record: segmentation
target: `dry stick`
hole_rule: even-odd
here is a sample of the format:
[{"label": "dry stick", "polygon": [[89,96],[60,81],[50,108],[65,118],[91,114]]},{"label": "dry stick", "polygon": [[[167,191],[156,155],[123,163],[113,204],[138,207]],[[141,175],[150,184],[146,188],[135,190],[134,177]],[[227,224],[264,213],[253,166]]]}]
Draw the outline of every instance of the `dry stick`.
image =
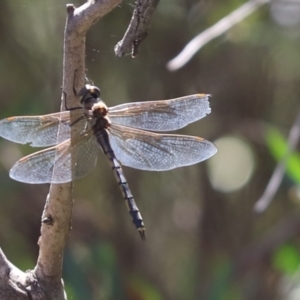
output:
[{"label": "dry stick", "polygon": [[237,252],[237,256],[233,262],[234,275],[241,280],[242,276],[246,276],[250,270],[260,267],[268,261],[268,259],[272,254],[279,246],[284,244],[289,241],[293,238],[299,236],[300,228],[300,213],[299,209],[292,212],[282,218],[282,219],[272,226],[272,228],[267,231],[259,237],[255,239],[252,243],[238,253]]},{"label": "dry stick", "polygon": [[0,299],[27,299],[27,293],[25,289],[21,287],[19,288],[16,282],[21,282],[23,287],[24,285],[25,287],[26,277],[25,273],[20,270],[11,264],[6,257],[0,247]]},{"label": "dry stick", "polygon": [[[50,188],[49,194],[43,214],[42,220],[46,220],[50,218],[50,224],[46,223],[42,223],[41,236],[39,241],[40,253],[35,271],[38,278],[46,284],[50,277],[53,285],[53,277],[60,281],[62,269],[63,253],[70,227],[73,201],[72,200],[72,183],[66,184],[52,184]],[[84,85],[85,65],[85,39],[87,30],[99,19],[119,4],[120,0],[113,0],[109,1],[90,1],[76,9],[71,5],[67,6],[68,15],[65,30],[64,44],[63,85],[63,91],[67,96],[67,107],[78,107],[78,103],[73,91],[74,86],[74,76],[76,76],[75,81],[75,89],[78,90]],[[71,142],[73,137],[79,135],[74,125],[71,132]],[[77,118],[76,111],[71,111],[71,124]],[[75,161],[76,157],[72,157],[72,161]],[[64,104],[62,100],[62,108]],[[61,292],[64,292],[62,287]]]},{"label": "dry stick", "polygon": [[283,177],[285,173],[286,165],[289,158],[293,151],[295,150],[296,146],[300,139],[300,109],[292,127],[291,128],[288,139],[288,144],[286,152],[281,160],[277,165],[265,190],[263,194],[260,198],[256,203],[254,207],[255,211],[260,213],[264,211],[268,206],[271,202],[281,183]]},{"label": "dry stick", "polygon": [[[66,298],[61,278],[62,272],[63,253],[70,227],[73,201],[72,200],[72,183],[66,184],[52,184],[47,199],[42,218],[41,235],[38,243],[40,248],[39,255],[35,269],[30,272],[24,273],[10,263],[0,248],[0,299],[11,300],[37,300],[48,299],[65,300]],[[74,85],[74,76],[76,72],[75,88],[78,90],[84,85],[85,67],[85,41],[86,33],[91,26],[99,19],[109,12],[121,2],[121,0],[91,0],[80,7],[75,9],[74,5],[67,5],[67,11],[68,15],[65,29],[64,44],[63,81],[63,92],[67,97],[67,107],[79,106],[73,91]],[[75,126],[72,127],[71,138],[77,134]],[[71,123],[76,117],[75,113],[71,112]],[[63,100],[62,109],[66,108]]]},{"label": "dry stick", "polygon": [[[36,280],[32,273],[25,273],[16,267],[11,263],[9,261],[6,257],[1,248],[0,249],[0,299],[11,300],[25,300],[32,299],[30,300],[41,299],[46,299],[40,296],[43,294],[36,283]],[[33,287],[34,293],[37,297],[33,297],[29,298],[27,289],[30,285]]]},{"label": "dry stick", "polygon": [[215,38],[219,36],[224,33],[243,20],[259,8],[260,6],[269,2],[269,0],[251,0],[238,8],[209,28],[205,30],[198,35],[189,42],[185,47],[177,56],[167,63],[167,68],[171,71],[177,70],[182,67],[205,45]]},{"label": "dry stick", "polygon": [[131,55],[133,59],[138,53],[138,48],[140,44],[147,36],[148,32],[147,32],[155,9],[159,2],[159,0],[137,0],[135,8],[133,12],[132,18],[122,40],[117,43],[114,49],[116,56],[120,57],[126,54],[131,47]]}]

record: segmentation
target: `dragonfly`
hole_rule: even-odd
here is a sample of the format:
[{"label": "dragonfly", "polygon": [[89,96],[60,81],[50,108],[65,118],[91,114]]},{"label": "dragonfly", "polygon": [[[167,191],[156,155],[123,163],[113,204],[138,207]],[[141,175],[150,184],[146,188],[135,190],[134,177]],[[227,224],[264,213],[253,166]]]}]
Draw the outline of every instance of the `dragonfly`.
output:
[{"label": "dragonfly", "polygon": [[[145,239],[145,226],[141,214],[135,201],[123,172],[121,165],[143,170],[156,171],[164,171],[184,166],[192,165],[208,159],[216,153],[217,149],[213,143],[200,137],[165,133],[157,133],[177,130],[204,117],[211,112],[208,94],[197,94],[166,100],[150,101],[126,103],[111,107],[107,107],[100,97],[100,89],[87,83],[77,94],[82,106],[74,108],[79,110],[79,116],[74,123],[70,123],[71,110],[37,116],[26,116],[10,117],[0,121],[0,136],[8,140],[22,144],[29,144],[33,147],[49,147],[22,158],[14,164],[9,173],[11,178],[18,181],[31,184],[53,183],[55,184],[66,183],[85,176],[96,166],[99,149],[105,154],[117,180],[126,205],[134,224],[143,240]],[[78,135],[71,139],[72,126],[76,126]]]}]

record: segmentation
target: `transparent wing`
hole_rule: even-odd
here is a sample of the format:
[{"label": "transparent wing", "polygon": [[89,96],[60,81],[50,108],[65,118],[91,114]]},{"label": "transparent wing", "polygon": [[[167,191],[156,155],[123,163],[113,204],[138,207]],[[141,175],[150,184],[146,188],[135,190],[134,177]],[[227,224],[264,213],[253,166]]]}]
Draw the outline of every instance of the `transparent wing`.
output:
[{"label": "transparent wing", "polygon": [[[70,139],[58,145],[32,154],[22,158],[17,162],[15,164],[10,171],[10,177],[18,181],[34,184],[47,183],[63,183],[73,181],[71,180],[80,178],[88,174],[94,167],[96,165],[98,153],[98,145],[96,140],[93,135],[92,130],[90,132],[79,137],[71,147]],[[72,177],[72,157],[76,162],[74,166],[75,170]],[[55,171],[53,174],[54,166],[55,164]]]},{"label": "transparent wing", "polygon": [[184,166],[195,164],[207,159],[214,155],[217,151],[217,149],[213,143],[198,137],[180,135],[164,134],[158,134],[121,126],[117,125],[112,125],[109,129],[111,146],[114,151],[117,158],[123,165],[138,169],[156,171],[162,171]]},{"label": "transparent wing", "polygon": [[204,117],[211,112],[208,99],[210,95],[204,94],[197,94],[168,100],[128,103],[108,108],[108,115],[112,122],[113,123],[145,130],[162,131],[170,131],[179,129]]},{"label": "transparent wing", "polygon": [[[36,147],[45,147],[55,145],[64,141],[70,138],[70,113],[71,112],[67,111],[62,112],[39,116],[32,116],[12,117],[4,119],[0,121],[0,136],[11,141],[22,144],[30,143],[31,146]],[[78,122],[77,126],[81,126],[82,131],[86,122]],[[57,135],[59,126],[61,124],[60,129],[59,140]]]}]

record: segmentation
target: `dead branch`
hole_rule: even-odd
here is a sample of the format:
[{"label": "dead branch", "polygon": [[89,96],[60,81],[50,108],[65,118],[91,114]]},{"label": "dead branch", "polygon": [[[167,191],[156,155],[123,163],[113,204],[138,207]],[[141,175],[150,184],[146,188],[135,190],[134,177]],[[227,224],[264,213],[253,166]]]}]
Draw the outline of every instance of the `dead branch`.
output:
[{"label": "dead branch", "polygon": [[[61,278],[62,272],[63,253],[70,228],[72,212],[72,183],[65,184],[52,184],[47,199],[42,218],[41,235],[38,242],[40,250],[36,266],[33,271],[24,273],[8,261],[4,254],[0,248],[0,299],[12,300],[33,299],[55,299],[59,300],[66,299],[66,296]],[[67,17],[65,29],[64,40],[63,82],[62,87],[63,92],[61,109],[65,109],[64,95],[66,95],[67,106],[70,107],[78,106],[77,99],[73,91],[74,85],[77,91],[84,85],[85,65],[85,39],[87,31],[95,22],[108,13],[122,1],[120,0],[91,0],[76,9],[73,5],[67,5]],[[72,112],[71,117],[71,122],[77,117]],[[76,134],[72,129],[71,138]]]},{"label": "dead branch", "polygon": [[277,191],[282,181],[283,177],[285,173],[287,163],[289,158],[295,149],[299,141],[300,137],[300,109],[290,131],[287,144],[288,144],[286,152],[282,158],[278,163],[273,173],[263,194],[260,198],[255,204],[254,209],[256,212],[260,213],[264,212],[271,202],[272,202],[273,198]]},{"label": "dead branch", "polygon": [[174,71],[179,69],[185,65],[201,48],[215,38],[223,34],[227,31],[250,15],[255,11],[261,6],[268,3],[270,0],[250,0],[229,14],[225,17],[209,28],[205,30],[191,40],[177,56],[167,63],[167,67],[170,71]]},{"label": "dead branch", "polygon": [[133,12],[132,18],[122,40],[117,43],[115,47],[115,52],[116,56],[120,57],[126,54],[127,50],[128,52],[131,47],[131,55],[133,59],[138,53],[138,48],[142,41],[147,37],[151,19],[153,15],[155,9],[159,2],[159,0],[137,0],[135,8]]}]

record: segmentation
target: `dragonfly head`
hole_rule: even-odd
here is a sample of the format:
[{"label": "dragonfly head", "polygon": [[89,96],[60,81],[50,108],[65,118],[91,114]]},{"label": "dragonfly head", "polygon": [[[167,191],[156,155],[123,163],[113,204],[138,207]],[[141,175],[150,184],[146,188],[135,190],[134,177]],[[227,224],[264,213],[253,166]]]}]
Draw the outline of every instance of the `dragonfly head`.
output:
[{"label": "dragonfly head", "polygon": [[87,84],[79,91],[78,95],[81,99],[80,101],[83,106],[87,109],[91,109],[95,103],[98,103],[100,99],[100,90],[98,87]]}]

